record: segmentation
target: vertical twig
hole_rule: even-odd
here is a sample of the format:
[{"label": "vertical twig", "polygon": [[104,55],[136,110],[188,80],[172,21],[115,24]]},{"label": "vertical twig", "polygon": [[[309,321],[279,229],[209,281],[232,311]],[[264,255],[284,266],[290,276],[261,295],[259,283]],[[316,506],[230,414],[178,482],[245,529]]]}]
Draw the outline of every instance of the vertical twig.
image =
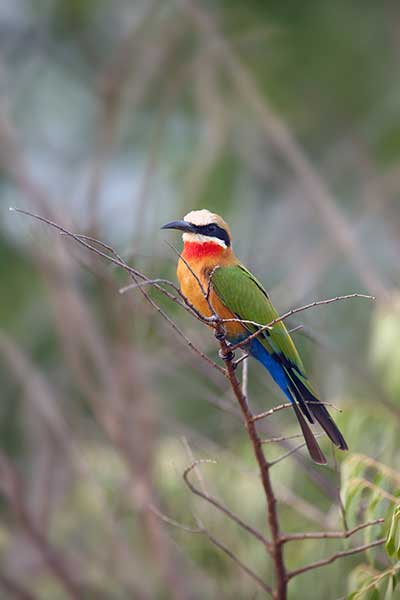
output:
[{"label": "vertical twig", "polygon": [[234,356],[230,350],[226,340],[222,322],[216,323],[216,336],[220,345],[221,355],[225,363],[229,381],[235,396],[239,404],[258,465],[260,473],[267,504],[267,519],[271,536],[271,552],[274,564],[276,582],[273,597],[277,600],[286,600],[287,596],[287,584],[288,580],[284,561],[282,541],[276,504],[277,502],[270,476],[270,465],[266,459],[263,451],[262,442],[258,434],[252,412],[248,406],[247,399],[237,378],[235,373]]}]

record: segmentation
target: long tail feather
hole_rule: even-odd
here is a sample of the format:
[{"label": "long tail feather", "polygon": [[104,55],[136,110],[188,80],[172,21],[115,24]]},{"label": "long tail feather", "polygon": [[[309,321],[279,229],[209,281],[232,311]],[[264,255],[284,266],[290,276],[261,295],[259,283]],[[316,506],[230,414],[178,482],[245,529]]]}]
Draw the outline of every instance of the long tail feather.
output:
[{"label": "long tail feather", "polygon": [[343,436],[331,417],[328,411],[325,406],[321,403],[308,404],[312,414],[324,430],[333,443],[341,450],[348,450],[348,446]]},{"label": "long tail feather", "polygon": [[[300,379],[292,374],[291,379],[291,384],[290,389],[298,402],[300,407],[312,424],[314,422],[313,418],[316,419],[333,443],[341,450],[348,450],[348,446],[342,434],[330,415],[326,408],[314,394],[312,394]],[[305,405],[306,410],[303,409]],[[310,419],[310,412],[312,416]]]},{"label": "long tail feather", "polygon": [[293,402],[293,407],[301,428],[309,453],[312,459],[318,464],[327,464],[327,461],[322,451],[319,446],[315,437],[305,419],[298,406],[296,402]]}]

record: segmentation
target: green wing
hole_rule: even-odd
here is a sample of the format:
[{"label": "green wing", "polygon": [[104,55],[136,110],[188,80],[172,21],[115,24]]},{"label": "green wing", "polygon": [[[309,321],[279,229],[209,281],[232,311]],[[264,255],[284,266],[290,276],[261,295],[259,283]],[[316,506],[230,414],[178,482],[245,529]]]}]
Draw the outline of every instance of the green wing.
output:
[{"label": "green wing", "polygon": [[[342,450],[347,450],[347,445],[341,433],[330,416],[326,408],[319,400],[306,375],[303,363],[291,338],[283,322],[279,321],[270,329],[260,334],[257,338],[275,361],[280,365],[286,375],[288,384],[285,390],[299,405],[301,409],[312,424],[315,417],[332,441]],[[241,319],[252,321],[261,325],[266,325],[278,317],[277,313],[261,283],[245,268],[241,264],[227,267],[220,267],[213,272],[212,279],[212,285],[216,293],[224,305]],[[324,462],[325,460],[311,431],[308,427],[298,408],[294,402],[294,408],[302,429],[310,453],[316,462]],[[257,331],[257,325],[246,325],[250,334]]]},{"label": "green wing", "polygon": [[[212,284],[215,291],[225,306],[241,319],[253,321],[262,325],[267,325],[279,316],[262,284],[242,265],[217,268],[212,276]],[[304,367],[296,348],[283,322],[282,321],[275,324],[272,329],[267,331],[258,338],[270,354],[282,355],[305,376]],[[254,326],[247,325],[249,332],[253,333],[258,329]]]}]

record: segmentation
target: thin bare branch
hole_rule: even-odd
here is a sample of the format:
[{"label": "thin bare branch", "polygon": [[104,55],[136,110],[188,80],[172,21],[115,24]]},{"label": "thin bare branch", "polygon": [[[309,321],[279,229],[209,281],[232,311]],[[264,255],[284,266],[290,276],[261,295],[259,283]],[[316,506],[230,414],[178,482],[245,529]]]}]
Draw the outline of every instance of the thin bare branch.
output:
[{"label": "thin bare branch", "polygon": [[203,534],[204,530],[200,528],[193,528],[185,525],[169,517],[163,513],[156,507],[153,505],[149,505],[148,508],[151,512],[161,520],[166,523],[170,525],[188,533],[197,534]]},{"label": "thin bare branch", "polygon": [[370,543],[366,544],[347,550],[336,553],[327,558],[311,563],[300,568],[287,573],[287,576],[289,580],[301,574],[314,569],[317,569],[328,564],[330,564],[340,558],[360,553],[370,549],[381,545],[385,543],[386,538],[381,538]]},{"label": "thin bare branch", "polygon": [[208,280],[208,285],[206,290],[203,284],[198,276],[192,267],[182,254],[171,244],[168,242],[166,242],[169,247],[175,252],[178,257],[178,260],[182,260],[182,261],[190,272],[198,284],[201,292],[208,306],[211,313],[211,317],[206,317],[202,315],[202,319],[209,323],[211,325],[217,320],[222,320],[216,313],[214,308],[210,300],[210,288],[212,275],[213,271],[211,273]]},{"label": "thin bare branch", "polygon": [[252,416],[252,421],[255,422],[262,419],[266,418],[271,415],[275,413],[285,409],[292,408],[292,405],[289,401],[288,403],[284,403],[273,407],[267,411]]},{"label": "thin bare branch", "polygon": [[266,444],[279,443],[285,441],[302,438],[304,436],[301,433],[288,436],[279,436],[271,438],[263,439],[261,440],[262,444]]},{"label": "thin bare branch", "polygon": [[[275,413],[288,408],[292,408],[292,403],[283,403],[285,404],[278,405],[262,413],[257,414],[252,417],[253,421],[257,421],[268,417]],[[333,403],[316,401],[314,402],[307,402],[307,404],[322,404],[338,411],[338,412],[342,412],[340,408],[332,404]]]},{"label": "thin bare branch", "polygon": [[272,588],[265,582],[253,571],[248,567],[228,548],[218,540],[206,530],[204,530],[204,533],[211,543],[212,543],[221,550],[228,556],[248,575],[260,585],[261,588],[271,596],[273,597],[274,595]]},{"label": "thin bare branch", "polygon": [[239,517],[218,501],[218,500],[207,493],[196,488],[190,480],[189,477],[191,471],[201,464],[216,464],[215,460],[196,460],[186,468],[183,474],[183,478],[186,484],[192,492],[194,494],[202,498],[214,506],[245,530],[257,539],[270,551],[271,549],[271,544],[262,534],[246,523]]},{"label": "thin bare branch", "polygon": [[304,326],[301,324],[299,325],[294,327],[288,330],[289,335],[290,335],[297,332],[302,330]]},{"label": "thin bare branch", "polygon": [[[149,506],[149,509],[161,520],[166,523],[187,533],[204,535],[212,543],[226,554],[232,560],[251,578],[255,581],[269,594],[273,596],[272,588],[265,582],[252,570],[246,565],[228,548],[213,536],[201,523],[200,519],[196,518],[200,527],[192,528],[182,524],[162,513],[155,506]],[[198,463],[211,462],[212,461],[195,461]],[[196,465],[191,465],[192,469]]]},{"label": "thin bare branch", "polygon": [[298,451],[299,450],[306,446],[305,442],[302,442],[285,453],[273,461],[270,461],[270,467],[274,466]]},{"label": "thin bare branch", "polygon": [[[20,208],[10,207],[10,211],[25,215],[44,223],[57,230],[61,234],[72,239],[85,248],[128,272],[135,282],[139,279],[147,282],[148,278],[144,274],[126,263],[120,255],[110,246],[99,240],[80,234],[76,234],[63,227],[50,219]],[[207,322],[213,320],[202,316],[196,308],[191,304],[174,284],[170,281],[169,285],[173,287],[180,297],[182,301],[156,282],[152,286],[172,301],[180,305],[191,314],[196,316],[202,321]],[[110,252],[111,256],[93,245],[95,244]],[[87,241],[92,240],[91,244]]]},{"label": "thin bare branch", "polygon": [[[109,255],[88,243],[87,239],[93,240],[94,238],[73,233],[49,219],[19,208],[9,208],[13,211],[30,217],[40,221],[54,228],[64,235],[73,239],[86,248],[127,271],[135,280],[136,285],[138,278],[147,282],[147,277],[127,264],[116,252],[112,247],[96,239],[95,243],[103,247],[113,254],[114,256]],[[216,363],[195,346],[179,328],[176,324],[155,302],[140,286],[138,286],[148,301],[157,311],[185,341],[189,347],[223,375],[226,376],[225,370]],[[197,316],[204,320],[195,308],[185,302],[181,302],[172,294],[159,285],[154,282],[153,287],[160,291],[171,300],[179,304]],[[174,286],[171,281],[169,285]],[[182,299],[186,297],[181,294]]]},{"label": "thin bare branch", "polygon": [[258,434],[255,422],[246,397],[243,392],[235,373],[234,356],[226,341],[224,329],[222,323],[216,323],[216,336],[219,342],[222,355],[225,363],[228,376],[233,392],[239,404],[247,431],[252,444],[255,457],[257,461],[267,504],[267,518],[271,535],[271,555],[273,559],[276,581],[275,597],[281,600],[286,600],[287,596],[287,585],[286,568],[284,560],[282,545],[280,539],[280,527],[276,505],[277,501],[270,477],[270,466],[264,455],[261,439]]},{"label": "thin bare branch", "polygon": [[346,512],[345,506],[342,499],[341,492],[341,475],[340,466],[337,459],[335,446],[333,444],[331,445],[332,451],[333,463],[337,481],[336,485],[336,489],[339,507],[340,514],[342,519],[343,527],[346,532],[349,530]]},{"label": "thin bare branch", "polygon": [[14,513],[20,524],[24,532],[38,551],[49,569],[59,582],[71,600],[79,600],[83,599],[83,591],[75,575],[73,577],[62,555],[52,545],[44,534],[38,527],[26,506],[25,501],[22,484],[18,475],[12,464],[4,453],[0,452],[0,462],[1,484],[0,490],[6,498],[9,504],[10,508]]},{"label": "thin bare branch", "polygon": [[6,574],[0,571],[0,587],[8,594],[7,598],[13,598],[16,600],[35,600],[38,598],[30,591],[29,591],[18,582],[18,583]]},{"label": "thin bare branch", "polygon": [[384,523],[384,518],[379,518],[374,520],[363,523],[351,529],[343,531],[323,532],[311,532],[303,533],[283,534],[281,538],[283,543],[294,541],[302,540],[315,539],[346,539],[352,536],[359,531],[372,526]]},{"label": "thin bare branch", "polygon": [[223,322],[230,322],[236,321],[245,324],[250,324],[259,328],[259,329],[244,340],[235,344],[231,348],[232,352],[239,348],[245,347],[250,342],[265,331],[273,328],[274,325],[289,318],[294,315],[309,309],[341,301],[357,298],[362,298],[371,300],[375,300],[375,297],[364,294],[354,293],[352,294],[344,295],[324,300],[316,301],[297,308],[293,309],[274,319],[269,324],[260,324],[256,322],[237,319],[223,319]]}]

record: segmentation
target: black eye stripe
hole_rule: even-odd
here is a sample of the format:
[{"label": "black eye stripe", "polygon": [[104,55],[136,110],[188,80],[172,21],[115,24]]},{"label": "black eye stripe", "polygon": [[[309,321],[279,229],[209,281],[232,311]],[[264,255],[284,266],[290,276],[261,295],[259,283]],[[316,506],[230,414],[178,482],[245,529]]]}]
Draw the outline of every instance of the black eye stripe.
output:
[{"label": "black eye stripe", "polygon": [[226,246],[229,247],[230,245],[230,239],[228,234],[226,230],[216,224],[210,224],[212,225],[195,226],[196,232],[202,235],[213,237],[220,239],[225,242]]}]

